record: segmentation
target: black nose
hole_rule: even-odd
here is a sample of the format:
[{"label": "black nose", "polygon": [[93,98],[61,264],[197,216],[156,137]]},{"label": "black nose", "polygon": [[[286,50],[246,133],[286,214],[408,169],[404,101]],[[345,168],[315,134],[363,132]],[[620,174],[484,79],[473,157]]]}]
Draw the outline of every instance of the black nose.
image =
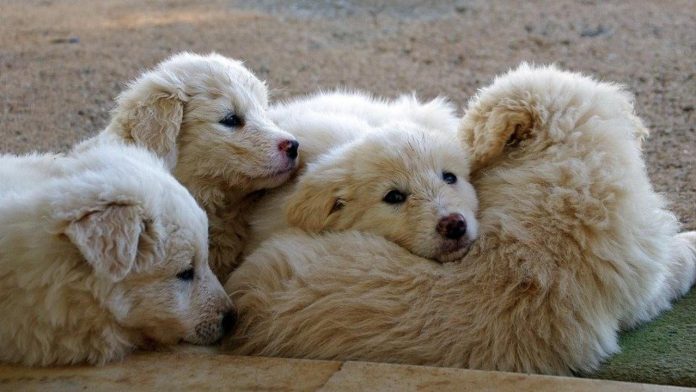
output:
[{"label": "black nose", "polygon": [[437,231],[444,237],[451,239],[458,239],[462,237],[466,232],[467,226],[465,218],[460,214],[454,213],[442,218],[441,218],[436,227]]},{"label": "black nose", "polygon": [[237,314],[235,310],[232,310],[224,314],[222,321],[222,326],[224,334],[226,334],[232,331],[236,323],[237,319]]},{"label": "black nose", "polygon": [[279,144],[279,148],[281,151],[285,151],[286,154],[288,158],[293,159],[297,158],[298,152],[299,142],[295,140],[285,140]]}]

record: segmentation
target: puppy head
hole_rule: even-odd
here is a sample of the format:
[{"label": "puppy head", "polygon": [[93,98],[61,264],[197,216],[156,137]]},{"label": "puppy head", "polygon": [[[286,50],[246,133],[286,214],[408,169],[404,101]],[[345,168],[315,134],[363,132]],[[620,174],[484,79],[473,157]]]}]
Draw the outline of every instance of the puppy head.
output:
[{"label": "puppy head", "polygon": [[172,57],[138,78],[117,99],[118,104],[108,131],[115,132],[122,138],[146,147],[165,159],[169,167],[185,183],[196,182],[247,192],[278,186],[287,180],[296,166],[298,144],[293,136],[279,129],[267,116],[268,99],[266,86],[239,62],[214,54],[205,56],[183,53]]},{"label": "puppy head", "polygon": [[[207,264],[207,218],[190,194],[161,167],[157,170],[148,166],[146,152],[130,151],[128,158],[119,162],[107,159],[105,163],[113,166],[81,183],[78,196],[62,199],[76,200],[74,208],[62,213],[63,233],[79,252],[96,278],[95,296],[101,300],[119,324],[145,340],[168,344],[183,340],[193,343],[207,344],[219,339],[234,321],[231,302]],[[115,178],[104,180],[106,175]]]},{"label": "puppy head", "polygon": [[288,224],[313,232],[354,229],[381,235],[418,255],[443,262],[454,260],[464,255],[470,244],[477,236],[478,225],[475,216],[478,204],[474,189],[468,181],[469,175],[468,157],[457,144],[452,142],[454,135],[437,132],[426,133],[411,129],[407,126],[394,124],[386,131],[373,133],[322,156],[317,163],[310,165],[300,180],[286,207]]}]

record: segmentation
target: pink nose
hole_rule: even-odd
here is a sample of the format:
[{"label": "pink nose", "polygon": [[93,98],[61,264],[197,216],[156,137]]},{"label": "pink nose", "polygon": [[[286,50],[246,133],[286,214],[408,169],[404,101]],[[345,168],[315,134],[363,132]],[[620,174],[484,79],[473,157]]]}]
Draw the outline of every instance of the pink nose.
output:
[{"label": "pink nose", "polygon": [[285,152],[288,158],[293,159],[297,158],[298,152],[299,143],[295,140],[285,140],[278,144],[278,146],[279,150]]},{"label": "pink nose", "polygon": [[465,218],[461,214],[457,213],[452,213],[445,217],[441,218],[437,225],[436,229],[440,235],[449,239],[458,239],[462,237],[466,232],[467,226]]}]

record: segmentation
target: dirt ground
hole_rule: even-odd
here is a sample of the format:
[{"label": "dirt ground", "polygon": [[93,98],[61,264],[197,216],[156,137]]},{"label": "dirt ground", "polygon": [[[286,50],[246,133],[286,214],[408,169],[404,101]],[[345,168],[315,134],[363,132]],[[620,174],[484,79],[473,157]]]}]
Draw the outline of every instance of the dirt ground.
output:
[{"label": "dirt ground", "polygon": [[22,153],[37,150],[66,150],[71,144],[98,131],[106,124],[113,99],[127,81],[171,54],[183,50],[220,53],[243,60],[261,78],[267,80],[275,99],[341,86],[367,90],[386,97],[412,91],[424,98],[445,95],[462,107],[477,88],[487,85],[494,76],[523,61],[556,64],[624,84],[637,95],[637,111],[654,132],[646,145],[647,166],[656,188],[670,199],[686,228],[696,229],[696,134],[694,125],[696,100],[696,2],[691,0],[647,1],[580,1],[518,2],[458,1],[450,3],[431,1],[304,0],[299,2],[260,0],[143,1],[139,0],[98,1],[84,0],[1,0],[0,5],[0,152]]}]

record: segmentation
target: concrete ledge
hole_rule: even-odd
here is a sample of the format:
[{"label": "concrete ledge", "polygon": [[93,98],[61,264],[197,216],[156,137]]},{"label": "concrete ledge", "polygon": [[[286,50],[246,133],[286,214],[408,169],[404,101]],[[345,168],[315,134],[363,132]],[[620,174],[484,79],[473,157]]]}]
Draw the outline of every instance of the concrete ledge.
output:
[{"label": "concrete ledge", "polygon": [[76,366],[72,367],[32,368],[0,364],[0,391],[64,391],[87,390],[114,391],[161,391],[169,389],[256,391],[260,390],[309,391],[513,391],[557,392],[574,391],[684,391],[693,389],[621,382],[455,369],[358,362],[319,361],[260,357],[246,357],[200,352],[136,353],[122,362],[100,367]]}]

